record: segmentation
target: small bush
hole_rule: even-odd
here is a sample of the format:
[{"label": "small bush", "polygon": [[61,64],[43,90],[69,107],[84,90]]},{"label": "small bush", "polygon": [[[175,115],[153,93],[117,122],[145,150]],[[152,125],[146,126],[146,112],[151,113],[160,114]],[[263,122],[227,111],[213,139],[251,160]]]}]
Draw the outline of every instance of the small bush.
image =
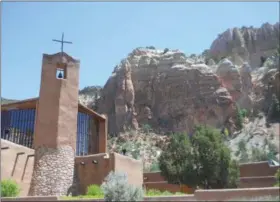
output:
[{"label": "small bush", "polygon": [[144,133],[148,134],[152,131],[152,127],[148,124],[144,124],[142,127],[142,129],[144,132]]},{"label": "small bush", "polygon": [[80,195],[78,196],[61,196],[60,199],[65,200],[73,200],[88,199],[102,199],[105,197],[102,195],[98,196],[86,195]]},{"label": "small bush", "polygon": [[136,187],[128,183],[127,175],[123,173],[114,172],[110,172],[108,176],[105,179],[101,187],[103,191],[105,201],[109,202],[114,201],[141,201],[143,198],[143,192],[142,187]]},{"label": "small bush", "polygon": [[148,189],[150,190],[146,190],[145,195],[148,196],[163,196],[178,195],[182,195],[185,194],[180,192],[172,193],[167,191],[161,192],[160,190],[154,189]]},{"label": "small bush", "polygon": [[96,197],[102,196],[104,195],[102,190],[99,185],[92,185],[88,186],[86,195],[91,196],[98,196]]},{"label": "small bush", "polygon": [[166,53],[170,50],[167,48],[165,48],[163,52],[164,55]]},{"label": "small bush", "polygon": [[20,188],[18,184],[13,180],[9,179],[10,180],[2,180],[1,183],[1,196],[4,197],[14,197],[18,196],[20,192]]},{"label": "small bush", "polygon": [[236,123],[235,123],[237,128],[240,130],[244,127],[243,126],[244,116],[245,116],[247,112],[245,111],[243,111],[238,108],[237,109],[236,119]]},{"label": "small bush", "polygon": [[158,162],[153,162],[150,167],[150,172],[159,172],[160,171],[159,164]]},{"label": "small bush", "polygon": [[276,95],[274,94],[273,93],[272,100],[271,105],[270,105],[268,113],[268,118],[272,120],[279,120],[280,118],[280,103]]},{"label": "small bush", "polygon": [[154,189],[150,189],[146,191],[145,195],[148,196],[158,196],[162,195],[162,192],[158,190]]}]

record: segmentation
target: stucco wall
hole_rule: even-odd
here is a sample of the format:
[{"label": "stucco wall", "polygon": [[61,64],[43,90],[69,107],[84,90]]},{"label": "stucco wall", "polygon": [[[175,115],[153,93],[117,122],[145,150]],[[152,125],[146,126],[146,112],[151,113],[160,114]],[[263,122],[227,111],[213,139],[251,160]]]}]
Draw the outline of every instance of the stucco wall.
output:
[{"label": "stucco wall", "polygon": [[276,182],[276,180],[274,176],[276,172],[280,167],[280,166],[270,166],[267,161],[263,161],[263,162],[250,163],[242,164],[240,166],[240,178],[239,187],[242,188],[248,188],[265,187],[269,187],[273,186]]},{"label": "stucco wall", "polygon": [[[177,185],[169,185],[160,174],[159,172],[147,173],[142,174],[142,163],[131,158],[114,153],[110,154],[108,159],[104,158],[107,154],[103,153],[104,154],[98,154],[75,158],[75,165],[79,178],[79,185],[81,193],[85,193],[88,185],[93,184],[101,184],[103,180],[111,170],[123,171],[127,173],[129,177],[129,181],[138,185],[144,183],[147,188],[172,191],[172,192],[176,192],[180,191],[180,187]],[[17,181],[22,189],[20,196],[26,196],[29,189],[33,169],[34,157],[31,156],[27,162],[27,156],[34,154],[34,150],[12,143],[12,142],[1,139],[1,148],[9,148],[7,149],[1,149],[1,178],[6,179],[11,178]],[[266,162],[261,162],[257,163],[243,164],[240,167],[241,176],[240,181],[240,188],[249,187],[269,187],[274,185],[275,181],[274,175],[279,166],[271,166]],[[94,164],[92,160],[96,160],[99,164]],[[22,154],[17,156],[20,152],[24,152]],[[80,163],[82,162],[86,163],[83,165]]]},{"label": "stucco wall", "polygon": [[278,168],[279,170],[280,166],[270,166],[267,161],[263,161],[263,162],[250,163],[242,164],[240,166],[240,177],[247,177],[264,176],[274,176]]},{"label": "stucco wall", "polygon": [[29,155],[34,155],[34,150],[20,145],[15,144],[9,141],[1,139],[1,180],[6,179],[12,179],[16,181],[19,185],[21,188],[20,196],[26,196],[29,190],[32,175],[34,162],[34,158],[35,157],[31,156],[28,158],[28,154]]},{"label": "stucco wall", "polygon": [[181,186],[173,184],[169,184],[161,174],[160,172],[153,172],[149,173],[144,173],[143,175],[144,185],[145,189],[156,189],[162,191],[168,191],[172,193],[181,192],[190,194],[194,192],[194,189],[190,187],[183,185]]},{"label": "stucco wall", "polygon": [[[111,159],[106,158],[107,154],[103,153],[101,154],[97,154],[79,157],[75,157],[75,169],[77,169],[78,187],[79,187],[78,192],[81,194],[85,194],[87,190],[87,187],[92,184],[98,184],[98,185],[102,184],[103,180],[113,168],[112,161],[109,160]],[[96,162],[97,164],[93,163]]]},{"label": "stucco wall", "polygon": [[78,192],[81,194],[85,194],[88,186],[94,184],[101,185],[104,179],[109,173],[111,171],[125,172],[127,174],[129,183],[138,186],[142,186],[143,182],[142,162],[116,153],[109,153],[111,154],[101,153],[103,154],[98,154],[80,157],[75,157],[75,167],[77,170],[77,176],[78,180],[79,188]]},{"label": "stucco wall", "polygon": [[142,187],[143,183],[143,166],[142,161],[131,158],[117,153],[111,153],[110,155],[110,159],[114,159],[114,171],[119,172],[124,172],[127,174],[129,183],[134,185]]},{"label": "stucco wall", "polygon": [[[264,162],[249,163],[243,164],[240,165],[240,177],[239,188],[247,188],[268,187],[273,187],[276,182],[276,180],[274,176],[277,170],[280,166],[270,166],[267,161],[262,161]],[[144,186],[149,189],[168,190],[166,191],[175,192],[179,192],[181,190],[180,186],[176,185],[170,185],[159,172],[152,172],[150,173],[144,173],[143,176],[144,182]],[[192,192],[192,189],[188,189],[186,188],[184,189],[188,192]]]}]

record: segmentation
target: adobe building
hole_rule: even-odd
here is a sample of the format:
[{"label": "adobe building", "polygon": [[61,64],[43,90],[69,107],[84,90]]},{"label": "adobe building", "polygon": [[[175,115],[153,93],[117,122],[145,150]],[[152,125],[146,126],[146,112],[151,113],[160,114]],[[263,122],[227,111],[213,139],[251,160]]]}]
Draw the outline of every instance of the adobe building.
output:
[{"label": "adobe building", "polygon": [[[79,74],[80,62],[63,52],[52,55],[43,54],[40,91],[39,96],[40,97],[2,105],[1,108],[1,142],[5,143],[9,149],[3,150],[1,145],[1,163],[4,165],[1,171],[2,178],[13,178],[24,187],[29,187],[29,189],[25,188],[23,195],[38,196],[49,196],[54,195],[59,196],[73,194],[84,194],[88,185],[92,184],[101,184],[110,171],[119,171],[127,173],[129,182],[136,185],[142,186],[143,180],[142,162],[116,153],[107,154],[107,120],[105,115],[101,115],[83,105],[78,102],[79,80]],[[10,158],[15,159],[11,176],[7,170],[9,170],[7,162]],[[29,169],[30,177],[26,177],[27,164],[30,164],[30,158],[32,158],[33,166]],[[30,148],[27,156],[26,154],[26,147]],[[19,166],[20,162],[25,162],[24,166]],[[17,176],[15,172],[21,172]]]}]

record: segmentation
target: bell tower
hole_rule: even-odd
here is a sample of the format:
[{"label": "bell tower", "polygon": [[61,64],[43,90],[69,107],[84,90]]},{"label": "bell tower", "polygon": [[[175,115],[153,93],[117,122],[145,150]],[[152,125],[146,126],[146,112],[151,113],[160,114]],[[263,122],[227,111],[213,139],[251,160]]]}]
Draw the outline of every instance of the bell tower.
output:
[{"label": "bell tower", "polygon": [[29,193],[29,195],[34,196],[66,195],[73,182],[74,174],[74,162],[76,146],[77,123],[78,105],[79,73],[79,61],[64,53],[62,48],[62,52],[51,55],[43,54],[40,91],[40,97],[37,105],[35,131],[34,147],[35,151],[34,168]]}]

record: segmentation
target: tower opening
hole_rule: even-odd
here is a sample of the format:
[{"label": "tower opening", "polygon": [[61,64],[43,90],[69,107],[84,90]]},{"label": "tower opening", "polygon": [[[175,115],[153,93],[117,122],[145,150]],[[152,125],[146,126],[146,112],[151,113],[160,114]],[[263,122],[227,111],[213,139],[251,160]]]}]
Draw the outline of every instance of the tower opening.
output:
[{"label": "tower opening", "polygon": [[59,79],[66,79],[66,77],[65,70],[60,68],[57,68],[56,71],[56,78]]}]

